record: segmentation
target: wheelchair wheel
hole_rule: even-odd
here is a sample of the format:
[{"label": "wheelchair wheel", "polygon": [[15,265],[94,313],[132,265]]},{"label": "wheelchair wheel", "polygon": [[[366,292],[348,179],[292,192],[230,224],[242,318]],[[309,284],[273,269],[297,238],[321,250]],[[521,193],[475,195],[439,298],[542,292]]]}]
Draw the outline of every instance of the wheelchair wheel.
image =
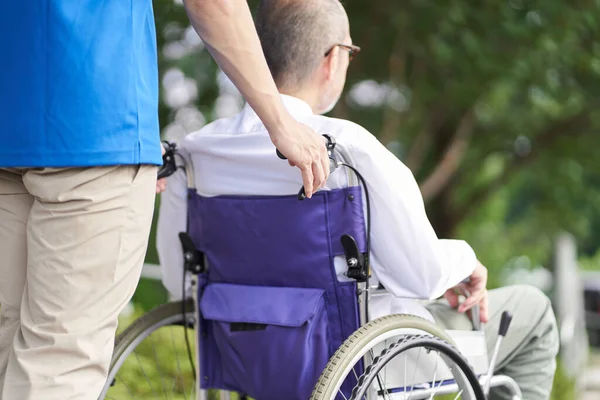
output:
[{"label": "wheelchair wheel", "polygon": [[195,398],[196,388],[196,380],[188,349],[188,342],[192,358],[195,350],[194,329],[195,318],[193,301],[191,299],[184,304],[180,301],[164,304],[149,312],[137,320],[119,335],[116,340],[107,381],[100,396],[100,400],[143,399],[186,399]]},{"label": "wheelchair wheel", "polygon": [[[330,360],[321,375],[309,400],[343,400],[440,399],[484,400],[485,398],[476,376],[465,359],[454,346],[452,341],[444,331],[435,325],[421,318],[407,315],[390,315],[372,321],[359,329],[344,342]],[[344,394],[343,385],[347,388],[353,388],[351,393]]]}]

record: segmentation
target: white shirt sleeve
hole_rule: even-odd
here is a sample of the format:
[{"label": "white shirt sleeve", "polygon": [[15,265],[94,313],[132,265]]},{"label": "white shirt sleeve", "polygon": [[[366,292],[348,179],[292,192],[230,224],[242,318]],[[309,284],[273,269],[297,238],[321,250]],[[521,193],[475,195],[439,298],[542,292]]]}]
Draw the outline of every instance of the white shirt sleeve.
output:
[{"label": "white shirt sleeve", "polygon": [[371,205],[371,265],[375,276],[393,296],[426,299],[438,298],[449,288],[453,287],[471,274],[476,267],[476,257],[474,251],[466,242],[457,240],[439,240],[427,216],[422,196],[418,185],[411,171],[370,133],[356,125],[351,135],[356,135],[343,143],[350,162],[363,176],[367,183]]},{"label": "white shirt sleeve", "polygon": [[182,282],[184,270],[183,252],[178,233],[186,231],[187,223],[187,189],[186,176],[183,170],[179,169],[173,175],[168,178],[166,191],[161,194],[156,239],[157,248],[162,275],[162,281],[171,296],[175,299],[180,299],[182,296]]}]

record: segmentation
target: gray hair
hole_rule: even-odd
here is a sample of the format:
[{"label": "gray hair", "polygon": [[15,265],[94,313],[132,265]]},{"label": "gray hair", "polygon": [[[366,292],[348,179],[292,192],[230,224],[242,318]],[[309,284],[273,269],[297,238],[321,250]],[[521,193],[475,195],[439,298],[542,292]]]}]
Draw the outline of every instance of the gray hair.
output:
[{"label": "gray hair", "polygon": [[323,59],[324,55],[334,44],[339,43],[344,39],[347,32],[347,16],[339,0],[261,0],[256,13],[256,27],[267,62],[272,75],[278,87],[297,88],[312,74]]}]

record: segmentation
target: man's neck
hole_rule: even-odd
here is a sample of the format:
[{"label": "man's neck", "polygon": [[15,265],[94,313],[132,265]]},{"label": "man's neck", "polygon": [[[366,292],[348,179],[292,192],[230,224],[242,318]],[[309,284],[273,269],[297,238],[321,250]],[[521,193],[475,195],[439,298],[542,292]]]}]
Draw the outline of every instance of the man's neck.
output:
[{"label": "man's neck", "polygon": [[315,91],[307,89],[305,90],[291,90],[284,88],[282,88],[278,91],[282,94],[294,97],[304,101],[309,105],[314,113],[316,113],[315,109],[318,103],[318,97],[315,92]]}]

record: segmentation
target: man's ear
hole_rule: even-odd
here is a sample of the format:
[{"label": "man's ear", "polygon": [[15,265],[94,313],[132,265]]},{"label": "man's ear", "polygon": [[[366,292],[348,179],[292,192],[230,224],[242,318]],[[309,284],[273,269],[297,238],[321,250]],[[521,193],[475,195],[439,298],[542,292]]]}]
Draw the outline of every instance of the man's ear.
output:
[{"label": "man's ear", "polygon": [[339,67],[339,55],[340,55],[338,46],[334,46],[330,52],[325,58],[324,65],[325,73],[325,77],[327,81],[333,80],[336,75],[337,71]]}]

